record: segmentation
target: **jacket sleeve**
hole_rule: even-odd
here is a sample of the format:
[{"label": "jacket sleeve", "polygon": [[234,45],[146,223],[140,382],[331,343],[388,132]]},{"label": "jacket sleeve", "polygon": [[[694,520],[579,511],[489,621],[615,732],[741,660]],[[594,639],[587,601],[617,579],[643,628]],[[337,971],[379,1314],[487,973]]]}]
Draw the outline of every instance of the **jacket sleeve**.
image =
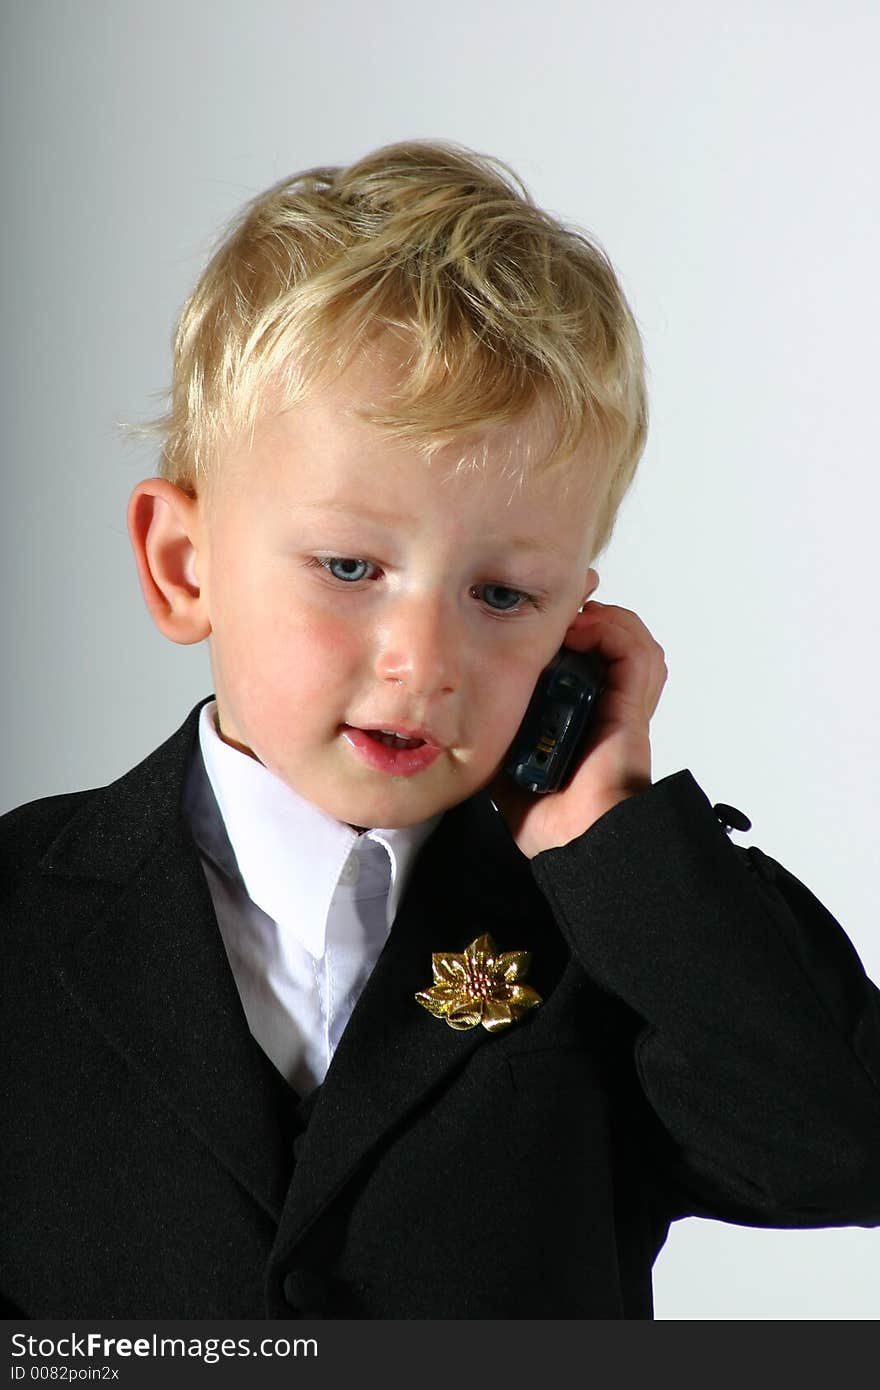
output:
[{"label": "jacket sleeve", "polygon": [[602,989],[622,999],[636,1017],[634,1059],[641,1108],[649,1118],[638,1130],[642,1166],[659,1186],[669,1216],[706,1215],[747,1225],[805,1227],[880,1224],[880,997],[842,928],[802,883],[758,849],[734,847],[690,771],[681,771],[615,807],[575,840],[532,859],[532,872],[582,968]]}]

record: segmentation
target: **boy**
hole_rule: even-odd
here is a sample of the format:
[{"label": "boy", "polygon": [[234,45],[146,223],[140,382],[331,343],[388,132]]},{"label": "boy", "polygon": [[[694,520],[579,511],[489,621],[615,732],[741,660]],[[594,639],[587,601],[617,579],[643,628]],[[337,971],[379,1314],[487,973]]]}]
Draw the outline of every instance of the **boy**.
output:
[{"label": "boy", "polygon": [[[35,801],[2,819],[2,917],[13,960],[2,1010],[9,1141],[4,1148],[2,1285],[9,1315],[42,1318],[651,1318],[651,1267],[673,1219],[692,1213],[755,1226],[880,1224],[880,999],[841,928],[799,882],[758,850],[734,848],[726,832],[749,823],[707,799],[687,770],[652,784],[649,726],[667,675],[662,650],[634,613],[594,601],[595,568],[645,442],[646,414],[639,333],[608,261],[593,245],[537,209],[501,165],[456,148],[419,143],[382,149],[347,169],[310,171],[254,199],[220,245],[180,318],[161,475],[135,487],[127,517],[144,597],[157,627],[174,642],[209,641],[214,690],[159,749],[109,787]],[[538,797],[513,786],[502,765],[539,675],[560,645],[601,652],[609,673],[585,755],[564,789]]]}]

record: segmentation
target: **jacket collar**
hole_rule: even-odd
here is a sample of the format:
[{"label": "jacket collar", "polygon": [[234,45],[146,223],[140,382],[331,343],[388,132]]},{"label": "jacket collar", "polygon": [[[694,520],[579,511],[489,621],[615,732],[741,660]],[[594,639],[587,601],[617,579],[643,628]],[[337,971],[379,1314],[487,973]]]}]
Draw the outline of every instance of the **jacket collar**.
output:
[{"label": "jacket collar", "polygon": [[[92,793],[44,854],[40,867],[49,877],[92,881],[61,899],[66,939],[56,952],[60,980],[92,1027],[127,1063],[134,1085],[145,1088],[147,1114],[156,1098],[214,1154],[265,1211],[277,1220],[289,1179],[291,1159],[285,1145],[285,1127],[292,1094],[250,1034],[221,938],[200,859],[180,805],[195,741],[202,700],[167,741],[129,772],[105,788]],[[169,1130],[169,1150],[181,1140]]]},{"label": "jacket collar", "polygon": [[175,733],[137,765],[106,787],[89,794],[89,799],[55,839],[38,866],[46,872],[105,881],[123,886],[162,840],[181,823],[186,773],[198,738],[200,708],[215,697],[211,695],[198,702]]}]

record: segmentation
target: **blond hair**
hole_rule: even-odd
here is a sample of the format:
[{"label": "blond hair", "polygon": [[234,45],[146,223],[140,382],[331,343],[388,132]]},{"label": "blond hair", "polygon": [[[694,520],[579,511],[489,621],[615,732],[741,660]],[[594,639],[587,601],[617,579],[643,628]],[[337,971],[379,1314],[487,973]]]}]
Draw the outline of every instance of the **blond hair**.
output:
[{"label": "blond hair", "polygon": [[384,407],[367,416],[396,439],[410,439],[427,455],[456,439],[514,422],[540,402],[550,402],[555,429],[546,467],[565,459],[586,437],[594,447],[590,465],[600,471],[601,508],[593,553],[604,549],[644,447],[648,417],[640,334],[610,261],[597,243],[538,208],[517,175],[500,161],[448,143],[409,142],[387,146],[346,167],[319,167],[285,178],[246,204],[226,229],[182,312],[174,337],[170,411],[145,425],[121,425],[127,433],[161,438],[160,474],[192,496],[211,485],[223,443],[251,429],[270,397],[280,409],[296,403],[329,370],[342,370],[355,352],[390,332],[405,350],[403,383]]}]

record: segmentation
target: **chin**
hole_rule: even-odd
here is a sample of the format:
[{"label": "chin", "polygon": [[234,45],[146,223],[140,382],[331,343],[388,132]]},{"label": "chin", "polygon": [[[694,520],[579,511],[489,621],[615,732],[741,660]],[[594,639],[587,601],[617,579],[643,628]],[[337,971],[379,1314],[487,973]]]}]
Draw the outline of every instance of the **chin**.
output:
[{"label": "chin", "polygon": [[357,830],[363,830],[378,827],[390,829],[401,829],[418,824],[466,799],[470,792],[455,796],[450,792],[445,797],[441,795],[413,797],[410,806],[399,796],[382,796],[345,800],[341,799],[336,807],[323,807],[330,815]]}]

